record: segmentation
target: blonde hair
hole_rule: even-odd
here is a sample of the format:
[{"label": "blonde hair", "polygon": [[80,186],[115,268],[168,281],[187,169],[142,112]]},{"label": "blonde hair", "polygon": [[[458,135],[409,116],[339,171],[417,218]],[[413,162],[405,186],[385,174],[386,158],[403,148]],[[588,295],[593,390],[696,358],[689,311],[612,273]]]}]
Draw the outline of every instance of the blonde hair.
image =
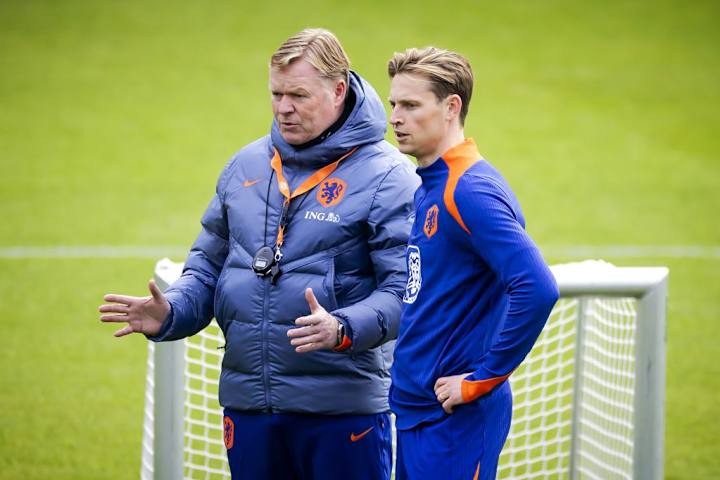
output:
[{"label": "blonde hair", "polygon": [[280,68],[286,67],[296,60],[305,59],[324,77],[331,79],[344,79],[347,83],[350,66],[350,61],[336,36],[327,29],[313,28],[303,30],[287,39],[276,51],[272,56],[270,66]]},{"label": "blonde hair", "polygon": [[433,47],[410,48],[401,53],[395,53],[388,63],[388,73],[391,78],[402,73],[419,75],[427,79],[431,84],[431,90],[440,101],[452,94],[457,94],[462,102],[460,114],[460,124],[464,126],[464,121],[467,115],[473,88],[473,73],[470,65],[466,58],[455,52]]}]

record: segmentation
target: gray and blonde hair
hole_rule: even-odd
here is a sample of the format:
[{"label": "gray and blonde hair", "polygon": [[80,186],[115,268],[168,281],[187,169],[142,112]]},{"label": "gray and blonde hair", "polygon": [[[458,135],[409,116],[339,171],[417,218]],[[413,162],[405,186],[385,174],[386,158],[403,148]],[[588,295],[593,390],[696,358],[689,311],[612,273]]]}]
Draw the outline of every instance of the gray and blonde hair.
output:
[{"label": "gray and blonde hair", "polygon": [[324,77],[330,79],[344,79],[347,83],[350,66],[350,61],[336,36],[326,29],[314,28],[312,29],[305,29],[287,39],[276,51],[272,56],[270,67],[283,68],[300,59],[305,59]]},{"label": "gray and blonde hair", "polygon": [[391,78],[401,73],[419,75],[427,79],[431,84],[431,89],[439,101],[443,100],[449,95],[456,94],[460,97],[462,104],[459,119],[462,126],[467,115],[473,88],[473,73],[470,65],[466,58],[455,52],[433,47],[411,48],[399,53],[395,53],[388,63],[388,73]]}]

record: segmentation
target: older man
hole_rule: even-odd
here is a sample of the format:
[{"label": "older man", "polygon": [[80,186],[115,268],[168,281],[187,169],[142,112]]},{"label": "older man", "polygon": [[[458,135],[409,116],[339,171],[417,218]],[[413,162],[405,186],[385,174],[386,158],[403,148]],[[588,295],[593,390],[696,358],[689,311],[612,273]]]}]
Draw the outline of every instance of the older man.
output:
[{"label": "older man", "polygon": [[219,396],[225,411],[225,444],[233,477],[255,479],[388,479],[390,474],[391,443],[387,396],[392,343],[397,334],[402,294],[406,280],[404,256],[413,213],[411,197],[418,183],[409,160],[383,140],[386,120],[382,104],[372,87],[349,68],[349,60],[335,36],[326,30],[309,28],[288,39],[271,57],[270,84],[274,117],[271,133],[244,147],[227,165],[218,180],[216,193],[202,219],[202,230],[189,254],[182,277],[163,295],[151,281],[149,297],[106,295],[102,321],[129,323],[115,334],[119,336],[139,331],[155,341],[173,340],[196,334],[215,316],[226,338]]}]

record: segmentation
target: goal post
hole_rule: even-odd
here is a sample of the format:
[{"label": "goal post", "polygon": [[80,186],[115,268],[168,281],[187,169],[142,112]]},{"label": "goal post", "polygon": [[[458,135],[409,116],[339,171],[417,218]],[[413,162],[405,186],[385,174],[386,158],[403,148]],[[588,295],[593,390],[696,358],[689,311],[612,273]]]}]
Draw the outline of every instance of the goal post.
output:
[{"label": "goal post", "polygon": [[[576,333],[571,451],[569,477],[574,478],[618,478],[663,479],[665,380],[666,368],[668,269],[664,267],[615,267],[605,262],[587,261],[551,267],[560,288],[561,299],[577,299],[578,313],[575,323]],[[613,385],[625,385],[627,403],[621,409],[616,399],[610,405],[626,411],[629,429],[626,441],[630,441],[631,463],[625,470],[606,469],[604,474],[594,474],[593,465],[597,460],[581,446],[591,442],[584,439],[593,434],[585,410],[593,411],[592,401],[584,400],[586,396],[597,398],[604,392],[604,400],[611,402]],[[630,333],[624,338],[618,335],[615,344],[628,347],[620,352],[619,371],[605,370],[620,378],[631,375],[623,381],[612,383],[613,378],[603,381],[601,392],[593,391],[587,380],[599,383],[587,364],[598,360],[588,352],[603,336],[597,325],[612,316],[597,313],[602,307],[619,317],[625,314],[631,317],[625,326],[617,327]],[[613,423],[606,415],[606,424]],[[605,334],[610,330],[606,325]]]},{"label": "goal post", "polygon": [[[498,479],[537,478],[601,479],[614,478],[663,479],[666,321],[668,269],[663,267],[616,267],[603,261],[586,261],[550,267],[558,283],[561,296],[533,350],[510,379],[513,392],[513,418],[510,433],[500,458]],[[222,411],[216,399],[222,353],[217,348],[225,342],[214,320],[209,327],[193,337],[180,341],[155,344],[149,341],[141,479],[230,479],[223,446]],[[179,278],[183,265],[164,259],[157,263],[154,277],[162,290]]]}]

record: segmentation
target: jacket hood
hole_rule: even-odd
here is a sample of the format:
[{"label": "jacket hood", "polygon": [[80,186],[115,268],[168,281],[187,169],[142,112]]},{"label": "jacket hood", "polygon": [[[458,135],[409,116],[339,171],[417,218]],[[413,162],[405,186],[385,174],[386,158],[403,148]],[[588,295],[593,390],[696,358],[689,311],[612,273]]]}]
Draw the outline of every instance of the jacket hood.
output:
[{"label": "jacket hood", "polygon": [[380,141],[384,138],[387,122],[386,114],[379,96],[371,85],[356,73],[351,71],[349,77],[349,85],[356,95],[355,106],[342,127],[321,143],[304,149],[298,150],[283,139],[276,121],[272,122],[271,137],[272,145],[279,151],[284,165],[300,164],[304,167],[319,167],[334,161],[355,147]]}]

